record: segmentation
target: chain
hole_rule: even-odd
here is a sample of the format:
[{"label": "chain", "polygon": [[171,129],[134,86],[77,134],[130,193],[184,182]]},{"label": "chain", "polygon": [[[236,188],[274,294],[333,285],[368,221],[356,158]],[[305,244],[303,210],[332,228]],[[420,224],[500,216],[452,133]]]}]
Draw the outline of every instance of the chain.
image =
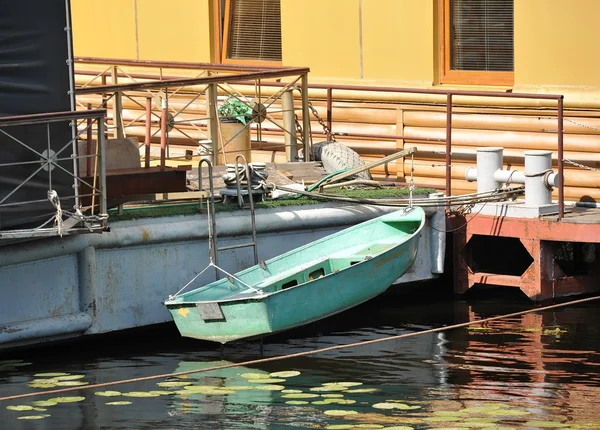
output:
[{"label": "chain", "polygon": [[[308,106],[311,112],[318,122],[322,127],[324,133],[331,142],[336,142],[335,137],[325,122],[320,116],[318,112],[309,99],[308,102]],[[302,95],[302,88],[296,85],[295,87]],[[298,123],[297,127],[298,129],[299,125]]]},{"label": "chain", "polygon": [[564,120],[573,124],[576,125],[592,130],[596,131],[600,131],[600,128],[577,122],[578,121],[571,120],[565,117]]},{"label": "chain", "polygon": [[414,153],[415,152],[411,153],[411,169],[410,173],[409,190],[409,207],[413,207],[413,192],[415,188],[414,181]]},{"label": "chain", "polygon": [[584,165],[568,159],[563,159],[563,162],[570,164],[576,167],[577,167],[591,171],[598,172],[600,172],[600,170],[598,169],[587,166]]}]

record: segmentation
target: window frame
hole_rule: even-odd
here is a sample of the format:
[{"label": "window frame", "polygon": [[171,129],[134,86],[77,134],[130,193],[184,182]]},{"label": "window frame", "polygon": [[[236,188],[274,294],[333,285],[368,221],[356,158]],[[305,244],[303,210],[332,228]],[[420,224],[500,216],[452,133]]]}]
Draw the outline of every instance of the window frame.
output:
[{"label": "window frame", "polygon": [[451,29],[450,16],[450,0],[439,0],[440,8],[439,14],[440,18],[440,84],[486,85],[511,86],[514,84],[514,69],[512,72],[500,71],[471,71],[455,70],[451,69],[451,38],[450,33]]},{"label": "window frame", "polygon": [[[232,0],[225,0],[225,7],[223,13],[221,10],[221,4],[220,0],[215,0],[216,6],[215,4],[216,13],[218,17],[217,31],[215,36],[219,38],[215,45],[219,45],[218,41],[220,40],[219,53],[216,57],[220,59],[220,64],[248,65],[251,66],[282,66],[282,61],[247,60],[233,59],[227,58],[227,50],[229,38],[228,35],[229,31],[230,19],[229,20],[231,4]],[[219,19],[222,15],[224,20]],[[220,25],[222,21],[224,25]]]}]

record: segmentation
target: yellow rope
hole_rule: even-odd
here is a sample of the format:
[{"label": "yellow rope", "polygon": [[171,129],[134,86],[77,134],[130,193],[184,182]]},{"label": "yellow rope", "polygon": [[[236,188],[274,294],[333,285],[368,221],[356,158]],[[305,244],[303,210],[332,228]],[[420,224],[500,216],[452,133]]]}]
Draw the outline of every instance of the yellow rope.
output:
[{"label": "yellow rope", "polygon": [[2,397],[0,397],[0,401],[13,400],[43,395],[58,394],[78,390],[107,387],[116,385],[140,382],[156,379],[161,379],[197,373],[219,370],[234,367],[246,366],[287,359],[301,357],[336,350],[368,345],[383,342],[402,339],[460,328],[528,314],[543,311],[584,303],[600,299],[600,296],[590,297],[523,311],[462,323],[416,332],[366,341],[343,345],[338,345],[314,350],[295,353],[286,355],[264,358],[194,370],[184,371],[141,377],[101,383],[84,386],[79,386],[40,392],[34,392]]}]

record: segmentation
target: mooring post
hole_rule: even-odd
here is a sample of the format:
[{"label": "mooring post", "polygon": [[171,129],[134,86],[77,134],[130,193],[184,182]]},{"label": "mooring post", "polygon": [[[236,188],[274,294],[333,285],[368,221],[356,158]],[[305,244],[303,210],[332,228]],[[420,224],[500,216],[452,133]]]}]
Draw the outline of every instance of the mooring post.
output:
[{"label": "mooring post", "polygon": [[551,188],[544,183],[546,175],[551,172],[551,151],[535,150],[525,151],[525,204],[528,206],[539,206],[552,204],[551,193]]}]

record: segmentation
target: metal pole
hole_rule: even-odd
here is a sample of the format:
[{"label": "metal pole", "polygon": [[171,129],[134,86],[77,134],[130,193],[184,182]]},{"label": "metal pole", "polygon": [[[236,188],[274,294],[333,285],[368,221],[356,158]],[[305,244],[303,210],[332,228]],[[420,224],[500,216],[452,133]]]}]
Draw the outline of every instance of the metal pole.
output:
[{"label": "metal pole", "polygon": [[164,170],[166,163],[166,141],[167,135],[166,131],[167,127],[167,103],[166,99],[162,99],[161,120],[161,126],[160,149],[160,170]]},{"label": "metal pole", "polygon": [[558,99],[557,113],[558,125],[558,185],[558,206],[559,204],[558,221],[562,220],[564,216],[564,172],[563,159],[564,155],[563,152],[564,124],[564,96],[561,95]]},{"label": "metal pole", "polygon": [[[103,215],[107,213],[107,198],[106,175],[106,164],[104,131],[104,114],[98,118],[97,140],[99,151],[98,155],[99,157],[99,170],[101,191],[100,196],[100,215]],[[105,228],[107,224],[107,220],[103,220],[104,226]],[[93,189],[92,192],[96,192]]]},{"label": "metal pole", "polygon": [[304,73],[301,80],[302,92],[302,106],[303,128],[303,142],[304,146],[303,151],[303,155],[304,161],[310,161],[312,157],[311,151],[312,147],[310,140],[311,136],[310,131],[310,113],[308,103],[309,103],[308,92],[308,75]]},{"label": "metal pole", "polygon": [[281,97],[283,108],[283,123],[286,157],[288,162],[293,162],[297,161],[297,144],[295,124],[295,117],[293,93],[292,89],[283,93]]},{"label": "metal pole", "polygon": [[451,187],[451,145],[452,123],[452,94],[447,94],[446,112],[447,116],[446,121],[446,152],[445,156],[446,172],[446,196],[451,196],[452,192]]},{"label": "metal pole", "polygon": [[152,98],[147,96],[146,103],[146,112],[145,145],[145,167],[148,168],[150,167],[150,160],[151,138],[151,120]]},{"label": "metal pole", "polygon": [[[114,136],[116,138],[124,138],[124,135],[122,119],[122,91],[116,91],[114,95],[113,110],[113,116]],[[114,66],[112,70],[112,81],[113,85],[118,85],[118,67]]]},{"label": "metal pole", "polygon": [[212,147],[213,163],[217,165],[219,141],[218,120],[217,105],[218,98],[217,87],[217,83],[212,83],[207,86],[206,95],[206,107],[209,120],[208,125],[208,129],[211,139]]},{"label": "metal pole", "polygon": [[331,141],[332,137],[332,100],[333,96],[332,95],[333,90],[331,87],[327,88],[327,125],[329,132],[327,135],[327,141]]},{"label": "metal pole", "polygon": [[[88,177],[92,177],[93,165],[93,159],[91,156],[93,151],[92,136],[92,126],[93,122],[92,118],[87,118],[87,139],[86,147],[87,151],[86,156],[87,154],[86,173]],[[90,111],[92,108],[91,103],[88,103],[87,107]]]}]

